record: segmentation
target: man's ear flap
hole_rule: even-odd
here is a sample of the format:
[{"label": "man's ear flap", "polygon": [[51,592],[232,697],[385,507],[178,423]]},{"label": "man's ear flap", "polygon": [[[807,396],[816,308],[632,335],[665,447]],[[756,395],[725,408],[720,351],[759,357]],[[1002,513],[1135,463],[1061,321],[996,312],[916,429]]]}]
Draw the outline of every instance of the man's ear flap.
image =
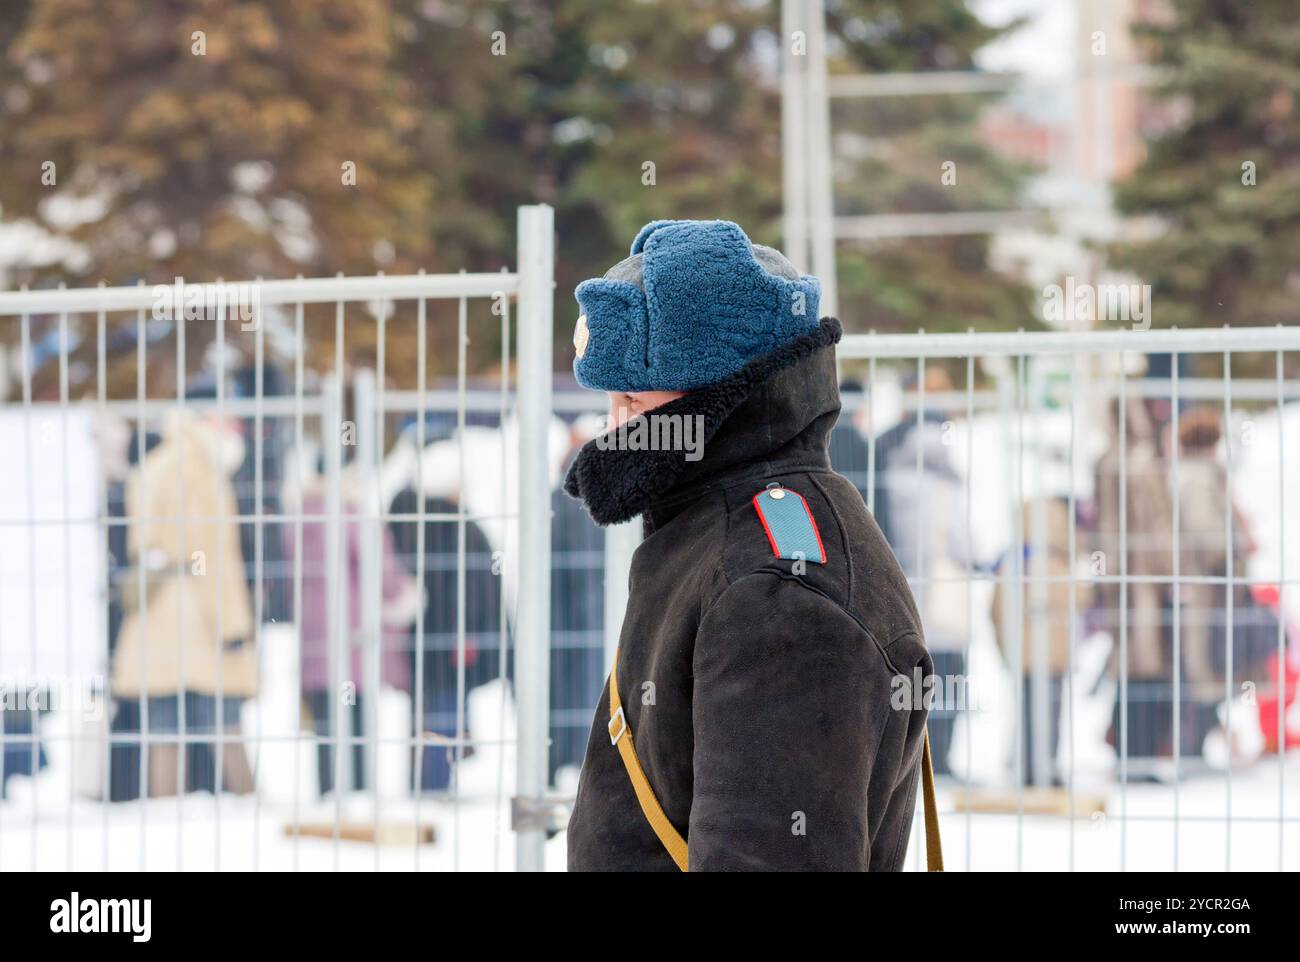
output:
[{"label": "man's ear flap", "polygon": [[646,360],[649,323],[644,293],[634,285],[624,281],[600,278],[584,281],[575,291],[582,315],[582,352],[575,358],[574,371],[580,384],[589,389],[611,391],[650,390],[650,380]]}]

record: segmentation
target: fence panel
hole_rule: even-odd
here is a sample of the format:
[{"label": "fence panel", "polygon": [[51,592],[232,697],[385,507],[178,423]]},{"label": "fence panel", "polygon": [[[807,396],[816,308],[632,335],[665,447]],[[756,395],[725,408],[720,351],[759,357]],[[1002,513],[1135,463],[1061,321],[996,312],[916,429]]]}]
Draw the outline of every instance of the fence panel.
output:
[{"label": "fence panel", "polygon": [[[0,585],[0,684],[6,696],[0,716],[0,868],[477,868],[543,867],[543,833],[527,826],[510,846],[510,807],[537,808],[546,786],[546,612],[533,598],[550,594],[547,549],[548,490],[534,484],[551,470],[549,371],[552,211],[545,206],[520,209],[519,272],[330,278],[0,293],[0,323],[17,352],[16,403],[0,405],[0,425],[25,471],[0,495],[7,589]],[[467,350],[471,337],[500,338],[500,378],[495,393],[474,392],[494,423],[490,461],[470,426]],[[454,390],[428,389],[429,312],[443,302],[455,307],[455,372]],[[416,338],[414,384],[389,401],[391,327],[399,321]],[[511,300],[519,301],[519,384],[511,385]],[[357,365],[347,344],[371,330],[370,359]],[[409,437],[386,434],[394,417],[410,421]],[[455,477],[432,477],[452,462]],[[443,436],[428,438],[432,417]]]},{"label": "fence panel", "polygon": [[[563,860],[560,828],[621,614],[636,526],[599,531],[555,493],[565,455],[601,404],[593,394],[552,391],[550,210],[521,211],[518,273],[260,281],[248,325],[220,316],[197,379],[192,357],[203,328],[154,316],[161,292],[140,287],[0,293],[0,322],[18,353],[0,427],[20,465],[0,491],[1,868],[557,868]],[[1287,375],[1300,331],[1259,329],[847,336],[840,347],[844,412],[831,438],[832,463],[860,489],[907,571],[927,625],[939,694],[931,713],[951,865],[969,868],[1282,868],[1296,859],[1287,747],[1300,741],[1295,705],[1300,384]],[[195,472],[168,442],[196,423],[218,432]],[[469,376],[469,345],[500,338],[496,383]],[[374,328],[373,357],[353,364],[348,335]],[[431,344],[447,346],[443,380],[430,379]],[[187,285],[172,294],[207,302],[217,285]],[[308,322],[325,331],[323,357],[311,357]],[[250,357],[238,367],[227,345],[240,337]],[[431,341],[430,314],[441,304],[448,318]],[[123,671],[133,645],[146,670]]]}]

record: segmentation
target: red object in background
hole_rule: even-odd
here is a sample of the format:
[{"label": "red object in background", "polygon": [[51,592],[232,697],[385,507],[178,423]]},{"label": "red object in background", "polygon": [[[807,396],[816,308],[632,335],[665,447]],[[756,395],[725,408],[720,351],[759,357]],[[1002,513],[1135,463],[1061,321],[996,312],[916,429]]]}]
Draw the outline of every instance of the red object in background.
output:
[{"label": "red object in background", "polygon": [[[1257,693],[1257,704],[1259,723],[1266,742],[1266,752],[1278,753],[1279,677],[1284,688],[1285,708],[1291,708],[1296,702],[1297,688],[1300,684],[1300,666],[1295,663],[1294,650],[1287,639],[1286,651],[1281,659],[1274,655],[1269,662],[1268,669],[1272,684],[1267,694]],[[1280,588],[1276,585],[1254,585],[1250,588],[1254,600],[1280,618]],[[1300,730],[1284,730],[1285,748],[1300,747]]]},{"label": "red object in background", "polygon": [[[1277,678],[1278,659],[1274,657],[1270,663],[1269,670],[1274,683],[1269,694],[1259,696],[1257,702],[1259,721],[1266,744],[1266,751],[1276,753],[1278,749],[1278,708],[1279,704]],[[1286,706],[1289,710],[1295,703],[1298,683],[1300,683],[1300,670],[1287,659],[1282,663],[1286,666],[1285,683]],[[1284,730],[1284,734],[1286,748],[1300,747],[1300,730]]]},{"label": "red object in background", "polygon": [[1271,584],[1252,584],[1250,590],[1253,598],[1257,603],[1271,611],[1276,617],[1279,613],[1279,608],[1281,597],[1280,586]]}]

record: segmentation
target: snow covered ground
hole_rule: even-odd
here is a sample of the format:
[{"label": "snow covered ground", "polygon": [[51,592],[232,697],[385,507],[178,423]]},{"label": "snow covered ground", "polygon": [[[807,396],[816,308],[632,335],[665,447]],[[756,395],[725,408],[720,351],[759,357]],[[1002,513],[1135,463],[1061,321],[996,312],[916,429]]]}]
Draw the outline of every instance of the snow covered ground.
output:
[{"label": "snow covered ground", "polygon": [[[74,764],[66,764],[67,731],[54,716],[45,728],[52,765],[35,779],[11,777],[8,798],[0,803],[0,870],[113,870],[511,871],[515,863],[515,839],[509,828],[509,799],[514,793],[514,709],[502,686],[491,684],[471,692],[468,719],[476,750],[460,766],[461,799],[400,797],[407,771],[380,771],[387,792],[376,814],[372,797],[311,800],[315,746],[311,739],[283,742],[291,716],[266,693],[259,798],[199,794],[108,805],[81,797],[103,783],[66,774],[103,750],[83,746]],[[1116,785],[1114,752],[1104,743],[1114,696],[1105,686],[1077,685],[1074,733],[1074,769],[1079,796],[1101,795],[1106,813],[1075,818],[1016,814],[1016,792],[1005,787],[1016,718],[1013,689],[986,629],[973,637],[971,675],[982,680],[978,707],[961,715],[949,762],[985,789],[1001,786],[1005,803],[1002,813],[969,815],[957,809],[961,785],[941,782],[939,789],[947,863],[950,870],[1269,870],[1300,865],[1300,752],[1292,751],[1283,765],[1269,755],[1226,776],[1196,771],[1199,759],[1189,759],[1180,783]],[[386,832],[433,826],[437,841],[416,846],[409,839],[385,845],[293,835],[293,825],[330,827],[337,821],[350,827],[380,825]],[[1075,667],[1090,676],[1100,671],[1109,647],[1094,637],[1081,648]],[[565,868],[565,838],[562,832],[547,843],[547,868],[558,871]],[[922,869],[924,845],[918,809],[908,868]],[[256,712],[244,717],[244,736],[257,742]],[[380,757],[384,769],[407,754],[399,750]],[[272,631],[266,645],[269,656],[282,648]],[[91,738],[94,730],[82,728],[76,738]],[[559,790],[573,794],[571,777]]]},{"label": "snow covered ground", "polygon": [[[1285,810],[1279,807],[1279,760],[1267,757],[1248,770],[1233,773],[1230,797],[1226,777],[1206,776],[1184,779],[1175,790],[1174,785],[1130,784],[1124,792],[1115,784],[1103,791],[1106,813],[1073,819],[1014,814],[1015,792],[1009,793],[1011,808],[1007,815],[948,813],[941,816],[947,870],[1008,871],[1121,871],[1276,871],[1280,864],[1289,872],[1300,867],[1300,805],[1296,790],[1300,776],[1300,759],[1294,751],[1281,770],[1285,788]],[[915,828],[909,854],[910,868],[923,868],[923,842],[919,824]],[[956,790],[939,788],[941,810],[949,810]],[[1279,823],[1280,810],[1289,821]]]},{"label": "snow covered ground", "polygon": [[[514,838],[508,828],[508,802],[498,803],[493,797],[420,803],[419,822],[437,829],[437,842],[418,846],[290,837],[284,829],[293,823],[292,807],[242,798],[201,795],[104,806],[95,802],[43,806],[33,811],[30,797],[0,803],[0,871],[47,870],[114,870],[411,871],[508,871],[514,868]],[[1070,821],[1062,817],[966,814],[953,811],[956,787],[939,787],[947,868],[954,871],[1069,870],[1088,871],[1173,871],[1176,833],[1179,870],[1276,870],[1280,862],[1288,871],[1300,866],[1300,804],[1292,787],[1300,783],[1300,758],[1292,757],[1285,767],[1288,822],[1279,826],[1279,768],[1275,757],[1233,776],[1230,803],[1223,777],[1189,778],[1178,787],[1178,824],[1174,822],[1175,794],[1173,786],[1130,785],[1122,797],[1117,785],[1107,792],[1107,814]],[[415,825],[416,813],[413,801],[383,803],[380,815],[384,825]],[[336,808],[328,802],[300,808],[300,823],[332,823]],[[547,869],[561,872],[566,864],[563,832],[547,843]],[[374,812],[365,799],[354,799],[344,811],[347,822],[373,823]],[[923,868],[924,848],[919,813],[910,846],[909,869]],[[1232,806],[1231,837],[1223,816]]]},{"label": "snow covered ground", "polygon": [[[508,803],[498,806],[492,798],[461,802],[457,807],[446,801],[424,801],[419,805],[418,824],[435,827],[437,841],[415,847],[411,842],[376,845],[365,842],[286,835],[295,822],[292,807],[260,805],[253,798],[191,794],[180,805],[175,798],[105,805],[83,801],[59,813],[33,812],[20,803],[0,806],[0,871],[43,870],[146,870],[323,871],[389,871],[514,870],[514,838],[508,828]],[[386,830],[412,827],[418,823],[414,801],[383,803],[379,816]],[[301,806],[298,824],[332,826],[336,811],[331,801]],[[343,809],[343,821],[349,825],[374,825],[374,810],[367,800],[355,799]],[[563,848],[557,849],[558,869],[563,869]]]},{"label": "snow covered ground", "polygon": [[[54,717],[46,730],[52,765],[36,778],[11,777],[8,798],[0,803],[0,870],[114,870],[511,871],[515,861],[515,839],[509,828],[509,798],[515,793],[514,710],[505,687],[492,683],[471,692],[467,715],[476,750],[459,764],[460,799],[401,797],[406,769],[379,773],[386,792],[376,812],[371,796],[314,799],[309,767],[317,751],[312,740],[263,743],[258,797],[200,794],[107,805],[81,796],[99,783],[71,779],[64,729]],[[1079,796],[1101,795],[1106,813],[1075,818],[1016,814],[1016,792],[1004,788],[1004,813],[968,815],[957,808],[960,785],[940,782],[939,792],[949,870],[1168,870],[1178,869],[1269,870],[1300,865],[1300,752],[1292,751],[1283,766],[1272,756],[1234,770],[1230,781],[1222,774],[1194,774],[1194,758],[1179,784],[1115,784],[1113,754],[1104,743],[1112,696],[1100,690],[1076,705],[1074,769]],[[1012,699],[995,686],[959,723],[950,762],[985,788],[1006,785],[1005,765],[1015,713]],[[341,839],[294,836],[293,825],[332,828],[335,822],[404,834],[404,840],[382,845]],[[999,677],[1003,672],[988,638],[977,638],[975,673]],[[558,871],[565,868],[565,838],[562,832],[547,842],[547,868]],[[261,734],[278,737],[283,720],[268,692]],[[908,867],[921,869],[924,849],[918,809]],[[434,827],[436,841],[416,846],[411,838],[415,825]],[[245,717],[245,737],[257,739],[256,714]],[[406,756],[402,750],[380,755],[381,769]],[[572,795],[575,780],[568,776],[559,791]],[[78,757],[83,763],[99,751],[85,748]],[[1093,651],[1096,671],[1106,651]]]}]

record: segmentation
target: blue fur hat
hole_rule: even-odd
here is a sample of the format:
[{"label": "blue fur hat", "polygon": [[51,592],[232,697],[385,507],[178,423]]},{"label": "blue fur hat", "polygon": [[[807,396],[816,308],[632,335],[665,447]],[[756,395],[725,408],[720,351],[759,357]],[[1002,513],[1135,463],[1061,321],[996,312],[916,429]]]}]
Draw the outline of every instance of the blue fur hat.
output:
[{"label": "blue fur hat", "polygon": [[718,382],[740,370],[747,362],[817,328],[820,285],[815,277],[800,274],[777,250],[752,243],[738,225],[727,221],[660,221],[643,226],[632,245],[631,256],[610,269],[603,278],[583,281],[574,292],[581,309],[574,335],[576,379],[585,388],[607,391],[689,391]]}]

